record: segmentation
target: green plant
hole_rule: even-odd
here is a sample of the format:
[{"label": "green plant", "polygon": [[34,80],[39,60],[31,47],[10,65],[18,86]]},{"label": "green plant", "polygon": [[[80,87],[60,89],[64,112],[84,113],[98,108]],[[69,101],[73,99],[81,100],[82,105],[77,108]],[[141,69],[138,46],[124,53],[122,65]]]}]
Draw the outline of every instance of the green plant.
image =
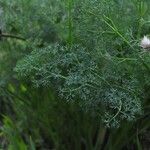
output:
[{"label": "green plant", "polygon": [[[5,105],[2,112],[13,120],[9,126],[12,129],[17,129],[17,136],[11,139],[7,136],[9,142],[23,143],[24,147],[35,149],[53,148],[58,149],[85,149],[89,150],[108,149],[131,149],[132,145],[135,149],[139,149],[143,146],[141,136],[146,131],[149,129],[149,99],[150,95],[149,91],[150,85],[150,55],[148,50],[145,50],[140,47],[140,38],[149,34],[149,8],[150,2],[147,0],[135,0],[131,1],[121,0],[74,0],[76,1],[68,0],[47,0],[43,1],[39,0],[29,0],[31,1],[22,0],[6,1],[0,0],[1,10],[0,14],[3,19],[1,24],[2,28],[2,33],[7,33],[23,37],[26,41],[15,39],[2,37],[0,52],[0,89],[1,103]],[[4,119],[4,127],[8,126]],[[11,130],[6,134],[11,136]]]},{"label": "green plant", "polygon": [[[104,121],[108,125],[117,126],[117,124],[121,119],[134,120],[136,115],[137,114],[141,113],[141,106],[139,98],[137,96],[140,90],[138,87],[138,82],[134,78],[134,74],[127,73],[129,69],[131,69],[133,64],[122,63],[119,65],[120,62],[116,62],[108,59],[104,60],[102,57],[96,58],[88,53],[86,50],[79,46],[75,46],[70,49],[58,45],[54,45],[43,49],[34,51],[28,56],[24,59],[18,63],[18,65],[15,70],[15,71],[19,72],[21,76],[30,77],[36,86],[48,86],[53,84],[53,82],[57,84],[55,88],[59,90],[59,94],[69,101],[81,99],[80,103],[84,109],[91,109],[92,111],[97,110],[99,115],[101,115]],[[128,70],[124,73],[123,70]],[[126,74],[126,78],[122,79],[124,78]]]},{"label": "green plant", "polygon": [[7,138],[9,143],[8,150],[27,150],[27,146],[26,145],[20,136],[18,132],[18,130],[15,125],[10,118],[5,116],[4,119],[4,125],[2,129],[2,132],[5,137],[6,135],[6,139]]}]

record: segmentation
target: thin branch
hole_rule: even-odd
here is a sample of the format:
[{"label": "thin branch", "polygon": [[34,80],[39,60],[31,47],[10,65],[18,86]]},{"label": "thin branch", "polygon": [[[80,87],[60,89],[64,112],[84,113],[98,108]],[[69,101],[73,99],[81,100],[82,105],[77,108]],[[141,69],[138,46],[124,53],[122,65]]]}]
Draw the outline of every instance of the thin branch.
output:
[{"label": "thin branch", "polygon": [[10,34],[5,33],[1,33],[3,34],[0,34],[0,37],[13,38],[20,40],[21,40],[25,41],[26,39],[22,37]]}]

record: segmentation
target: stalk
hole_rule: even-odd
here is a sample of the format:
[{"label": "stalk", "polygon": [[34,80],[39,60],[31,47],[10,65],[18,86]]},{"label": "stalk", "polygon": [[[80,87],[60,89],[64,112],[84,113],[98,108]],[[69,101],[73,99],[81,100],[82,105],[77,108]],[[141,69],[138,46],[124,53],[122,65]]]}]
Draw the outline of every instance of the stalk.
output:
[{"label": "stalk", "polygon": [[98,133],[97,139],[94,150],[105,150],[106,147],[109,139],[109,132],[108,128],[101,128],[100,126]]},{"label": "stalk", "polygon": [[25,41],[26,39],[22,37],[10,34],[2,33],[4,34],[0,34],[0,37],[11,38],[12,38]]},{"label": "stalk", "polygon": [[0,30],[0,41],[2,37],[8,38],[12,38],[25,41],[26,39],[20,36],[15,35],[6,33],[3,33],[1,29]]},{"label": "stalk", "polygon": [[68,36],[68,44],[70,48],[71,48],[73,40],[72,31],[73,27],[72,18],[72,7],[73,3],[72,0],[68,0],[68,28],[69,26],[68,31],[69,29],[68,33],[69,31]]}]

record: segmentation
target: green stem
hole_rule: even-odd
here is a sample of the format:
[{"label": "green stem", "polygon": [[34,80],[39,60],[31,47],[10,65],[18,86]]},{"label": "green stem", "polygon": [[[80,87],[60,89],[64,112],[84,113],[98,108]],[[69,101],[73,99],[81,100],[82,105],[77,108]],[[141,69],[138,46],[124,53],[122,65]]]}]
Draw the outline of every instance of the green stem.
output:
[{"label": "green stem", "polygon": [[[117,28],[112,20],[108,17],[104,15],[104,19],[103,20],[105,24],[109,27],[110,27],[111,30],[115,32],[113,33],[115,33],[121,38],[122,38],[125,43],[134,51],[136,50],[134,48],[130,43],[120,32]],[[142,56],[137,55],[137,56],[142,63],[143,65],[148,71],[150,74],[150,68],[141,57]],[[102,19],[102,18],[92,12],[88,12],[89,14],[94,15],[94,16],[99,18]]]},{"label": "green stem", "polygon": [[68,42],[69,47],[71,48],[73,39],[72,32],[72,26],[73,28],[72,19],[72,0],[68,0],[68,25],[69,29]]},{"label": "green stem", "polygon": [[0,38],[3,37],[8,38],[12,38],[25,41],[26,39],[22,37],[10,34],[2,33],[1,35],[0,33]]},{"label": "green stem", "polygon": [[110,119],[105,122],[108,123],[110,124],[111,122],[112,121],[118,116],[122,108],[122,102],[120,100],[120,103],[117,113]]},{"label": "green stem", "polygon": [[141,38],[140,37],[141,32],[143,24],[142,21],[142,17],[140,17],[138,24],[138,28],[137,39]]},{"label": "green stem", "polygon": [[96,141],[94,148],[94,150],[100,150],[102,146],[102,144],[104,140],[106,132],[106,128],[104,128],[100,125],[98,132],[97,138]]},{"label": "green stem", "polygon": [[106,129],[103,141],[101,147],[101,149],[99,150],[105,150],[107,146],[109,140],[110,134],[109,129],[107,127]]}]

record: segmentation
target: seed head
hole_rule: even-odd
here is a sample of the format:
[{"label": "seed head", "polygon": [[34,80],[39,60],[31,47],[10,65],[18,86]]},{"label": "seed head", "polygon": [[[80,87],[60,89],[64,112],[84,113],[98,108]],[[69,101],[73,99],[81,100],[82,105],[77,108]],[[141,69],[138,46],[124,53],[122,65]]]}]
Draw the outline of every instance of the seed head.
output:
[{"label": "seed head", "polygon": [[141,44],[140,44],[142,48],[146,49],[150,48],[150,39],[146,36],[145,35],[141,41]]}]

